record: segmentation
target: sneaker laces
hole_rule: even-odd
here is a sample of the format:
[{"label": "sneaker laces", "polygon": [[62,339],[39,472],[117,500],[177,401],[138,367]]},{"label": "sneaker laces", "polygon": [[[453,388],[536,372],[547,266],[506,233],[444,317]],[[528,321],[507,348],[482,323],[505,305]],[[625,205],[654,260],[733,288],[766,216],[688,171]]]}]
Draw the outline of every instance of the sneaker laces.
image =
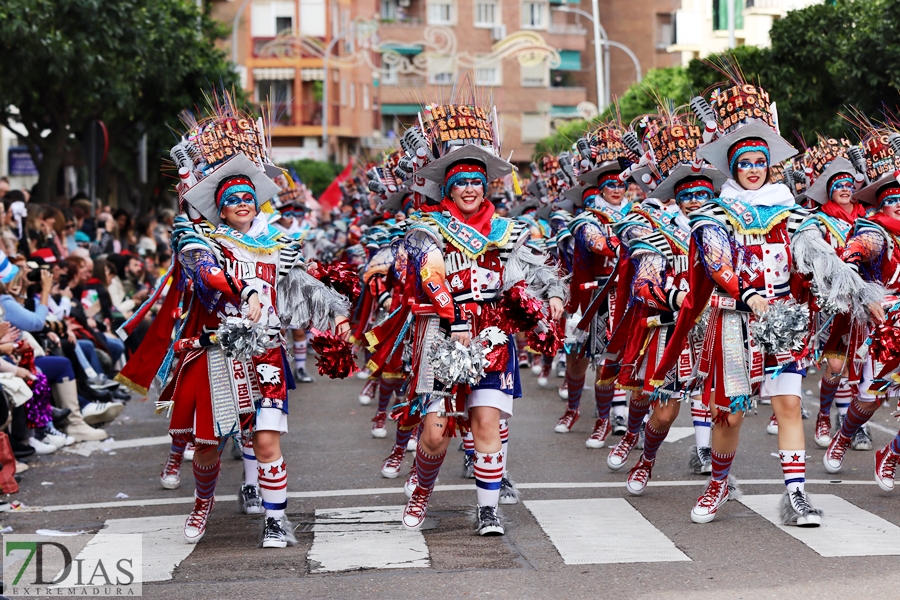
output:
[{"label": "sneaker laces", "polygon": [[885,478],[894,480],[897,463],[899,456],[894,454],[889,448],[880,466],[879,473]]},{"label": "sneaker laces", "polygon": [[559,420],[557,424],[560,425],[564,425],[570,428],[572,425],[577,411],[571,410],[566,410],[563,416]]},{"label": "sneaker laces", "polygon": [[649,480],[651,473],[652,463],[641,458],[632,470],[630,474],[629,479],[633,481],[637,481],[645,485]]},{"label": "sneaker laces", "polygon": [[180,475],[180,471],[184,454],[178,454],[170,453],[163,471],[163,476],[173,475],[176,476]]},{"label": "sneaker laces", "polygon": [[207,520],[211,506],[212,498],[205,499],[203,498],[195,498],[195,504],[193,509],[188,518],[186,526],[198,529],[203,529]]},{"label": "sneaker laces", "polygon": [[376,380],[369,379],[362,390],[360,395],[365,396],[369,396],[369,397],[373,396],[374,389],[376,385]]},{"label": "sneaker laces", "polygon": [[830,418],[821,416],[817,419],[816,434],[817,437],[821,437],[830,436]]},{"label": "sneaker laces", "polygon": [[406,513],[418,518],[424,515],[426,511],[430,493],[417,486],[413,492],[412,496],[407,504]]},{"label": "sneaker laces", "polygon": [[851,442],[851,438],[847,438],[839,432],[836,437],[834,445],[827,451],[828,458],[832,458],[840,462],[842,462],[845,453]]},{"label": "sneaker laces", "polygon": [[606,420],[601,418],[597,418],[593,431],[590,438],[595,439],[599,439],[601,438]]},{"label": "sneaker laces", "polygon": [[376,426],[372,428],[377,428],[381,429],[385,428],[385,424],[386,422],[387,416],[386,412],[377,412],[375,416],[371,420]]},{"label": "sneaker laces", "polygon": [[627,432],[619,443],[615,447],[612,452],[613,455],[624,459],[634,447],[637,441],[637,435],[630,432]]},{"label": "sneaker laces", "polygon": [[804,491],[798,489],[790,494],[792,506],[797,513],[801,515],[806,514],[812,510],[812,508]]},{"label": "sneaker laces", "polygon": [[480,507],[479,516],[479,520],[483,525],[487,520],[492,526],[495,522],[499,524],[499,520],[496,514],[494,506],[484,506]]},{"label": "sneaker laces", "polygon": [[264,539],[275,539],[280,540],[286,538],[286,533],[281,525],[280,520],[273,517],[267,517],[264,535]]},{"label": "sneaker laces", "polygon": [[718,500],[721,495],[721,490],[724,484],[726,486],[726,480],[710,480],[709,484],[705,493],[698,500],[698,505],[705,508],[713,508],[718,502]]},{"label": "sneaker laces", "polygon": [[241,493],[245,500],[257,500],[260,498],[256,485],[246,484],[242,488]]},{"label": "sneaker laces", "polygon": [[551,372],[551,365],[544,365],[541,370],[539,377],[544,378],[548,378]]},{"label": "sneaker laces", "polygon": [[698,456],[702,464],[712,463],[711,448],[709,447],[699,447],[698,450]]},{"label": "sneaker laces", "polygon": [[405,453],[405,448],[401,447],[395,447],[389,456],[384,460],[383,468],[388,467],[398,468],[402,463]]}]

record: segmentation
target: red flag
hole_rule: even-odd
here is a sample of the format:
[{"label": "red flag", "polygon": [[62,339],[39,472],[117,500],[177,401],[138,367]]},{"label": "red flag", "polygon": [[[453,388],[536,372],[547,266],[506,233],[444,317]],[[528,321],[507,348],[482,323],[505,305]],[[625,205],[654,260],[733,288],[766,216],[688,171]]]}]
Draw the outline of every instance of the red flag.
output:
[{"label": "red flag", "polygon": [[324,210],[330,211],[341,203],[342,195],[339,185],[350,177],[352,168],[352,160],[332,183],[327,187],[318,200]]}]

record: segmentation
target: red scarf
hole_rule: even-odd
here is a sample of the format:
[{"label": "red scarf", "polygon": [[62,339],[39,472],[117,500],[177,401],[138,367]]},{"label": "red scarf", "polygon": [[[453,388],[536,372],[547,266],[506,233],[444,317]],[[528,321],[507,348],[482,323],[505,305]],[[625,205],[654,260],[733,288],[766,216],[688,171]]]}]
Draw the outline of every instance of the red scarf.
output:
[{"label": "red scarf", "polygon": [[830,201],[822,205],[820,210],[825,214],[836,219],[842,220],[851,225],[853,225],[858,218],[866,216],[866,210],[864,206],[858,203],[851,203],[851,212],[848,213],[842,206],[835,202]]},{"label": "red scarf", "polygon": [[892,235],[900,237],[900,220],[888,216],[882,212],[878,212],[868,219],[885,228]]},{"label": "red scarf", "polygon": [[445,197],[440,204],[435,206],[428,206],[421,208],[422,212],[441,212],[446,211],[458,220],[472,227],[485,236],[489,235],[491,231],[491,222],[495,212],[495,206],[488,200],[484,198],[477,212],[467,217],[463,215],[453,200]]}]

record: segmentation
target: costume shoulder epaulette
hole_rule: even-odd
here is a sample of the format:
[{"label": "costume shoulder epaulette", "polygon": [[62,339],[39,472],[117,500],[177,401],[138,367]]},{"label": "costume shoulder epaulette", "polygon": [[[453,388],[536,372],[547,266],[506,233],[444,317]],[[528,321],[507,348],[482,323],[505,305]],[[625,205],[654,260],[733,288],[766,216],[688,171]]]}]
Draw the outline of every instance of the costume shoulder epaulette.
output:
[{"label": "costume shoulder epaulette", "polygon": [[641,237],[632,240],[629,247],[632,257],[638,256],[643,252],[650,252],[662,255],[670,264],[674,259],[674,254],[668,239],[660,230],[656,229],[650,233]]},{"label": "costume shoulder epaulette", "polygon": [[706,202],[699,208],[691,213],[690,218],[691,229],[695,230],[702,226],[711,224],[720,226],[729,229],[729,224],[727,214],[724,208],[711,202]]}]

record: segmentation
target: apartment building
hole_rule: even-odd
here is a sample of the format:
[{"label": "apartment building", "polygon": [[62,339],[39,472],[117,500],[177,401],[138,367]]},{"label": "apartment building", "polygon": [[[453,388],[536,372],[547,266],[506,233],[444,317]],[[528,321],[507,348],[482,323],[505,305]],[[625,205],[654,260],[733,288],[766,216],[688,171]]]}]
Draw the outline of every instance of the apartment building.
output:
[{"label": "apartment building", "polygon": [[728,1],[732,3],[734,14],[734,33],[736,45],[753,45],[765,48],[770,45],[769,31],[775,21],[785,16],[788,11],[807,7],[823,0],[681,0],[681,6],[675,11],[674,20],[675,37],[668,51],[676,55],[680,54],[681,63],[685,65],[695,58],[702,58],[729,48]]},{"label": "apartment building", "polygon": [[[351,28],[351,24],[362,19],[371,19],[377,11],[377,0],[213,0],[213,17],[231,26],[237,24],[232,37],[223,43],[223,47],[232,52],[241,73],[243,86],[259,109],[272,115],[272,156],[276,163],[304,158],[323,160],[329,157],[341,163],[367,145],[379,128],[377,99],[371,64],[377,56],[366,43],[359,44],[361,29]],[[330,50],[326,77],[325,51]],[[327,131],[329,145],[326,150],[323,138]],[[325,104],[326,94],[329,100],[327,114]]]}]

